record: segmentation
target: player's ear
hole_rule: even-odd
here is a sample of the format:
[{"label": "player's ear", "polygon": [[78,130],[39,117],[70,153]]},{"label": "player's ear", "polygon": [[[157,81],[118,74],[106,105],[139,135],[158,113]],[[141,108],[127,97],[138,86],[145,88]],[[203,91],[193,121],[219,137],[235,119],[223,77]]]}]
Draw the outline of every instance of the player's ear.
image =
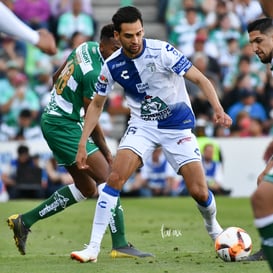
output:
[{"label": "player's ear", "polygon": [[117,40],[119,40],[119,32],[115,30],[114,33],[114,38]]}]

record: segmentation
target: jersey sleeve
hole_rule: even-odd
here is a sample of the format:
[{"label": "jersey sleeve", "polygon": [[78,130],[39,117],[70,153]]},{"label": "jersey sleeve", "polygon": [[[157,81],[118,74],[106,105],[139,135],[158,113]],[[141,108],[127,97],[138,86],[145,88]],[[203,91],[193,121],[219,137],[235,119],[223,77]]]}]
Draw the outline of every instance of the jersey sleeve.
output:
[{"label": "jersey sleeve", "polygon": [[162,61],[165,67],[171,71],[177,74],[182,76],[189,70],[192,65],[191,61],[177,49],[170,44],[169,43],[163,42],[162,47]]},{"label": "jersey sleeve", "polygon": [[0,20],[0,31],[12,36],[18,38],[35,45],[37,44],[39,40],[39,36],[38,32],[34,30],[29,27],[24,23],[7,8],[4,4],[0,2],[0,9],[1,13]]},{"label": "jersey sleeve", "polygon": [[97,82],[96,85],[96,93],[102,96],[107,96],[108,94],[113,88],[114,81],[108,68],[106,62],[103,66]]}]

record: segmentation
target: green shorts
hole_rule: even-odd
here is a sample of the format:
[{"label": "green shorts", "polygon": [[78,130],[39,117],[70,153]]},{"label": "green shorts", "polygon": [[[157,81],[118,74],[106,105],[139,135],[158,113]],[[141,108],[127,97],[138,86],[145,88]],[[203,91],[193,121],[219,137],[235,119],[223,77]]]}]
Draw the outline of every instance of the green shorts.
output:
[{"label": "green shorts", "polygon": [[[78,144],[82,133],[83,123],[70,120],[66,118],[58,116],[51,115],[43,113],[41,120],[41,126],[44,137],[46,139],[47,143],[59,165],[69,166],[75,163],[75,160],[78,148]],[[88,155],[89,155],[99,150],[98,146],[90,138],[86,145],[86,150]]]},{"label": "green shorts", "polygon": [[263,180],[269,182],[273,183],[273,174],[271,173],[269,173],[265,175],[263,179],[265,179]]}]

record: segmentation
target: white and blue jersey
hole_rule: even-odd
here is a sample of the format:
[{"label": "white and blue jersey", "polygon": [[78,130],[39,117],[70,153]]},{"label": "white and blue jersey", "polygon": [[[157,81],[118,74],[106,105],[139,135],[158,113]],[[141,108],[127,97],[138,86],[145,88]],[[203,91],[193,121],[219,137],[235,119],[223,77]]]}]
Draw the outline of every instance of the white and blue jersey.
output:
[{"label": "white and blue jersey", "polygon": [[192,64],[182,53],[166,42],[150,39],[143,39],[143,49],[141,53],[137,58],[131,59],[124,55],[122,48],[118,50],[106,60],[96,85],[96,90],[99,95],[106,96],[112,89],[115,82],[119,83],[124,89],[126,100],[131,112],[131,120],[140,120],[150,126],[161,129],[176,129],[180,130],[193,128],[195,124],[195,119],[183,76],[190,68]]}]

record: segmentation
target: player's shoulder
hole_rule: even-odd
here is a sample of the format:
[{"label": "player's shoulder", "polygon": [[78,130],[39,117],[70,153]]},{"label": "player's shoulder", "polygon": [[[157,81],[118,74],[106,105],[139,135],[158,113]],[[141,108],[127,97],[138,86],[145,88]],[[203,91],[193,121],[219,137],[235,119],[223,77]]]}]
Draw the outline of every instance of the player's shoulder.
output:
[{"label": "player's shoulder", "polygon": [[159,49],[166,44],[166,42],[162,40],[155,39],[145,38],[144,41],[144,46],[147,46],[145,47],[149,48]]},{"label": "player's shoulder", "polygon": [[154,39],[145,39],[144,41],[144,45],[147,50],[157,51],[161,51],[161,54],[165,54],[170,52],[173,51],[178,51],[175,47],[166,41]]},{"label": "player's shoulder", "polygon": [[92,41],[87,41],[89,42],[84,42],[77,47],[74,51],[77,52],[84,52],[82,51],[86,52],[87,51],[92,54],[97,54],[98,52],[99,45],[98,42]]}]

